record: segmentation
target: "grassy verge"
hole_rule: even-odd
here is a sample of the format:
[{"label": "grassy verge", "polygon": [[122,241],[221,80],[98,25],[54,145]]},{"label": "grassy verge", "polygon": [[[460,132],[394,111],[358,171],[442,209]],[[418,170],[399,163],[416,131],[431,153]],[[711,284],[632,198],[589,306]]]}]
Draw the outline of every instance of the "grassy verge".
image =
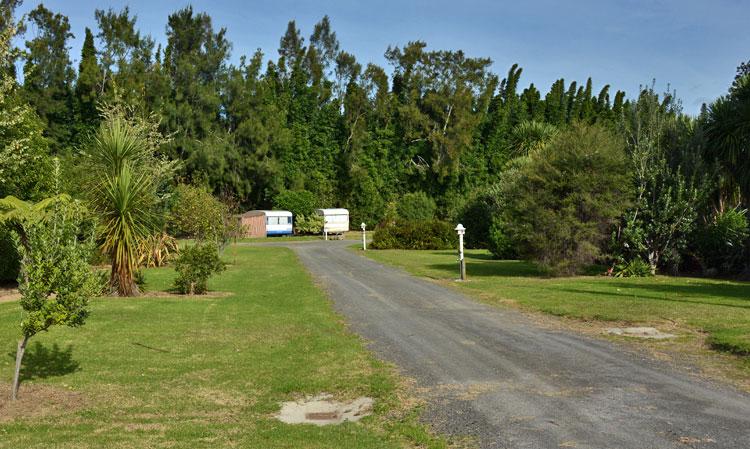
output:
[{"label": "grassy verge", "polygon": [[[481,250],[469,250],[466,255],[469,282],[460,284],[459,288],[487,302],[495,304],[511,303],[528,310],[588,321],[620,322],[624,324],[665,326],[707,334],[707,343],[714,349],[738,355],[738,360],[750,379],[750,323],[750,283],[696,278],[658,276],[650,278],[610,278],[602,276],[586,276],[566,278],[542,278],[532,265],[518,261],[494,261],[488,252]],[[457,258],[454,251],[410,251],[382,250],[366,252],[368,257],[381,262],[401,267],[416,275],[438,280],[448,280],[457,278]]]},{"label": "grassy verge", "polygon": [[[243,246],[226,252],[231,267],[210,283],[211,289],[231,294],[192,298],[166,297],[127,299],[99,299],[93,302],[90,321],[80,329],[60,328],[34,338],[26,355],[20,402],[11,405],[4,394],[9,386],[18,331],[19,306],[15,301],[0,304],[0,448],[136,448],[159,447],[188,448],[366,448],[445,447],[443,442],[430,436],[416,420],[415,408],[404,405],[398,379],[390,368],[378,362],[364,349],[359,339],[349,334],[326,300],[288,249]],[[375,414],[359,422],[325,427],[284,425],[273,418],[281,402],[323,392],[345,399],[365,395],[376,398]],[[152,291],[168,289],[174,275],[171,268],[147,270],[148,288]]]}]

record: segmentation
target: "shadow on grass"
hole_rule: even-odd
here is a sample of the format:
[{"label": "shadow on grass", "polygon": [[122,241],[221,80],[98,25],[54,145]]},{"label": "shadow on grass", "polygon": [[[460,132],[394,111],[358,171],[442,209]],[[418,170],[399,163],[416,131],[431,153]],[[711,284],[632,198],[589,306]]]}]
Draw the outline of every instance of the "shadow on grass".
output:
[{"label": "shadow on grass", "polygon": [[[705,297],[688,295],[679,298],[675,297],[670,298],[666,296],[667,292],[678,293],[677,289],[673,290],[669,289],[661,290],[665,295],[663,296],[657,296],[653,294],[645,294],[638,292],[629,292],[627,291],[615,292],[607,290],[592,290],[556,287],[554,290],[559,292],[572,293],[579,295],[588,295],[595,296],[599,298],[608,296],[613,298],[616,297],[625,298],[633,300],[658,301],[687,304],[698,304],[711,306],[737,308],[742,309],[750,309],[750,304],[729,304],[720,300],[711,301]],[[619,287],[626,290],[634,288],[643,289],[647,289],[651,286],[634,286],[625,284]]]},{"label": "shadow on grass", "polygon": [[[536,278],[543,277],[542,273],[533,265],[526,262],[514,260],[493,260],[490,255],[480,254],[465,254],[467,274],[470,278],[471,276],[488,277],[492,276],[505,277],[531,277]],[[429,269],[445,271],[448,276],[448,274],[457,273],[458,269],[458,259],[456,262],[451,264],[444,263],[427,265]]]},{"label": "shadow on grass", "polygon": [[719,284],[699,281],[688,284],[674,285],[676,284],[637,284],[622,282],[615,282],[608,284],[616,287],[625,289],[634,288],[645,290],[649,290],[654,293],[665,294],[672,294],[690,296],[713,297],[722,297],[745,301],[750,301],[750,283]]},{"label": "shadow on grass", "polygon": [[[32,344],[27,348],[23,359],[20,376],[21,381],[40,379],[68,374],[77,371],[80,367],[79,363],[72,358],[72,346],[68,345],[65,349],[61,349],[59,345],[55,343],[49,348],[38,342],[32,342]],[[8,354],[15,364],[16,353],[13,351]]]}]

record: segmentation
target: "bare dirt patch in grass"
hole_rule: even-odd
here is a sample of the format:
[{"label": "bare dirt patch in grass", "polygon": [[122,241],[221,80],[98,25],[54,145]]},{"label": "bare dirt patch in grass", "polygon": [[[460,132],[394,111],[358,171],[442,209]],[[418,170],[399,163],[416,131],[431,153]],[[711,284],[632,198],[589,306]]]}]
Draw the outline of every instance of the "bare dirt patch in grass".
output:
[{"label": "bare dirt patch in grass", "polygon": [[322,394],[317,396],[298,401],[283,402],[277,418],[281,421],[288,424],[311,424],[321,426],[342,423],[346,421],[358,421],[362,418],[372,413],[374,401],[368,397],[360,397],[350,401],[335,401],[331,395]]},{"label": "bare dirt patch in grass", "polygon": [[[213,299],[229,297],[236,295],[232,292],[222,291],[210,291],[204,294],[199,294],[193,295],[183,294],[167,291],[144,291],[138,298],[144,299],[155,298],[164,298],[187,299]],[[124,298],[117,296],[108,296],[104,299],[114,300],[121,299],[130,300],[133,298]]]},{"label": "bare dirt patch in grass", "polygon": [[22,384],[16,401],[9,400],[11,385],[6,383],[0,383],[0,419],[0,423],[13,421],[19,419],[39,418],[64,414],[68,414],[83,407],[86,403],[81,393],[39,384]]},{"label": "bare dirt patch in grass", "polygon": [[13,301],[20,299],[21,295],[17,288],[13,287],[4,286],[0,286],[0,303],[4,302]]}]

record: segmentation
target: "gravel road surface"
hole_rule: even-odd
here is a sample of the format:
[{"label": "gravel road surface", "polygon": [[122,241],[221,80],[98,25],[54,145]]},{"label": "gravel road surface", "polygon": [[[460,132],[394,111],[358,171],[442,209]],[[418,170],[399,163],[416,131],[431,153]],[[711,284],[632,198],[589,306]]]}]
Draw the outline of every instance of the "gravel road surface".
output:
[{"label": "gravel road surface", "polygon": [[328,292],[336,308],[378,356],[397,365],[405,375],[413,377],[428,403],[424,417],[438,432],[473,438],[481,448],[545,449],[549,448],[616,449],[708,448],[750,449],[750,395],[676,370],[645,355],[610,342],[536,326],[520,312],[480,304],[456,292],[366,259],[347,248],[352,242],[319,241],[289,244],[310,272]]}]

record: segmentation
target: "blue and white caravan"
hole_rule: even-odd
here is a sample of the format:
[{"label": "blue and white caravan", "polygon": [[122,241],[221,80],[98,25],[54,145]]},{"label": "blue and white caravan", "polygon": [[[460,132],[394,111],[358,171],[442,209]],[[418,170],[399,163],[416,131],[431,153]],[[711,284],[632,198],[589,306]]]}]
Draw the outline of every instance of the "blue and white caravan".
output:
[{"label": "blue and white caravan", "polygon": [[255,210],[247,212],[241,216],[240,223],[244,231],[244,234],[249,237],[284,236],[293,234],[292,213],[288,211],[274,210]]},{"label": "blue and white caravan", "polygon": [[293,217],[291,212],[287,211],[272,210],[270,211],[265,211],[266,225],[266,236],[293,235]]}]

